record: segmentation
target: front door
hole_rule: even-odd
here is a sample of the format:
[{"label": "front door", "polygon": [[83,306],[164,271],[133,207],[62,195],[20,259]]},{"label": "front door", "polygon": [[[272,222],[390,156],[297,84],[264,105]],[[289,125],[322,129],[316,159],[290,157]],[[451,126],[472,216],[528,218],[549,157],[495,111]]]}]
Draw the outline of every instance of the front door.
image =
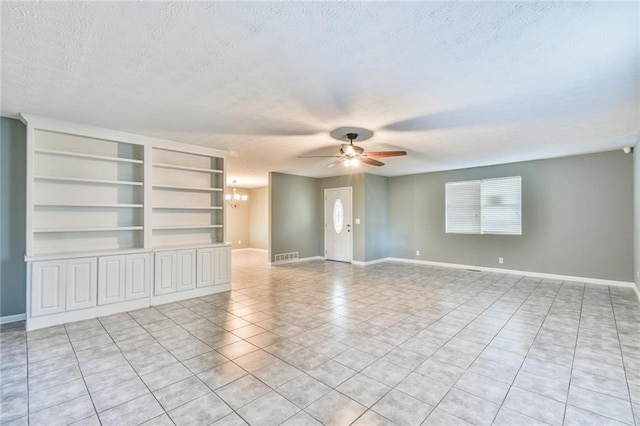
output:
[{"label": "front door", "polygon": [[346,262],[352,262],[352,187],[342,188],[325,189],[325,259]]}]

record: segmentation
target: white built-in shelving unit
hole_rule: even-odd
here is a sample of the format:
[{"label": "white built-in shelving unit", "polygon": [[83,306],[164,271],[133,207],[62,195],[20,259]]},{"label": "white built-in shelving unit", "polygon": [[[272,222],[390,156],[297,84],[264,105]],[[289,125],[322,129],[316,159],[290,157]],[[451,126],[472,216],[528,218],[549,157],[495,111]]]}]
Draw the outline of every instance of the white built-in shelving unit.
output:
[{"label": "white built-in shelving unit", "polygon": [[225,205],[224,201],[225,153],[205,148],[114,131],[89,127],[28,115],[21,115],[27,126],[27,227],[25,259],[28,265],[27,302],[27,328],[31,329],[223,291],[230,290],[230,245],[225,243]]},{"label": "white built-in shelving unit", "polygon": [[31,180],[31,238],[27,238],[27,257],[33,257],[92,251],[107,252],[144,247],[144,146],[118,141],[100,139],[35,128],[32,133]]},{"label": "white built-in shelving unit", "polygon": [[198,245],[221,243],[224,239],[224,167],[222,158],[199,154],[179,152],[162,148],[152,148],[152,212],[151,216],[152,242],[153,247],[170,247],[184,243],[185,237],[192,243]]}]

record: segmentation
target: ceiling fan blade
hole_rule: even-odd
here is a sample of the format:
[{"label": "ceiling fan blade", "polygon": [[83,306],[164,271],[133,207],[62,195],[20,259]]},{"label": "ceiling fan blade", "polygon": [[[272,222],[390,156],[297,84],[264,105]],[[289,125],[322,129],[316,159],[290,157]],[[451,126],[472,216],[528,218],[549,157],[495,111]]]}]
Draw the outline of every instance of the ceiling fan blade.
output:
[{"label": "ceiling fan blade", "polygon": [[327,168],[331,168],[339,164],[343,163],[344,159],[345,158],[340,158],[340,159],[330,163],[327,166]]},{"label": "ceiling fan blade", "polygon": [[375,166],[382,166],[386,164],[372,158],[362,157],[361,156],[360,161],[363,163]]},{"label": "ceiling fan blade", "polygon": [[364,156],[370,158],[377,158],[390,157],[403,156],[407,155],[407,151],[381,151],[379,152],[367,152]]},{"label": "ceiling fan blade", "polygon": [[297,156],[297,158],[340,158],[343,156],[339,155],[299,155],[301,156]]}]

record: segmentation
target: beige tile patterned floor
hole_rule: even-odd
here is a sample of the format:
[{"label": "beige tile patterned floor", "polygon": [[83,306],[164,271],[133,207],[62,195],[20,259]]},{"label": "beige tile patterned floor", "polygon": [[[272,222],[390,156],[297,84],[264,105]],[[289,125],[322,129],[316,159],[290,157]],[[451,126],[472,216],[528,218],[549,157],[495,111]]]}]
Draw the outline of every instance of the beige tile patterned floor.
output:
[{"label": "beige tile patterned floor", "polygon": [[25,333],[20,324],[4,326],[0,335],[1,379],[0,424],[9,425],[101,424],[106,425],[164,424],[191,425],[388,425],[537,425],[640,424],[640,303],[630,289],[398,263],[383,263],[365,267],[318,261],[267,267],[264,252],[234,252],[234,284],[231,292]]}]

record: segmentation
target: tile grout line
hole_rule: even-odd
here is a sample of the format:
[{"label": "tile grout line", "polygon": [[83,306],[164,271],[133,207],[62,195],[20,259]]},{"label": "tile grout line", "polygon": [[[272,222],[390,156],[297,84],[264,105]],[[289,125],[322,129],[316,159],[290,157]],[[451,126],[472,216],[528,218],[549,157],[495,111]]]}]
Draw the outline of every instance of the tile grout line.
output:
[{"label": "tile grout line", "polygon": [[[343,333],[355,333],[356,335],[362,333],[359,330],[364,330],[356,325],[362,323],[362,327],[369,325],[381,331],[378,334],[373,335],[366,333],[361,336],[374,344],[376,342],[384,343],[392,347],[381,356],[371,355],[374,359],[373,363],[381,360],[392,352],[401,349],[408,351],[409,359],[412,359],[410,352],[415,352],[411,349],[405,349],[400,347],[409,340],[432,326],[434,331],[442,331],[442,336],[435,336],[439,341],[441,337],[446,337],[452,330],[458,330],[447,339],[442,341],[442,344],[424,360],[426,361],[475,323],[479,326],[486,325],[487,331],[495,326],[492,324],[499,325],[498,320],[501,320],[501,314],[508,313],[511,310],[511,314],[496,332],[490,331],[492,336],[486,343],[476,342],[483,345],[481,351],[473,359],[472,364],[497,340],[501,331],[504,330],[519,312],[523,312],[524,320],[528,323],[528,318],[533,318],[532,324],[539,323],[536,333],[523,358],[493,420],[495,420],[537,340],[543,331],[551,333],[549,343],[552,350],[554,347],[554,332],[560,333],[558,337],[562,337],[562,341],[565,341],[562,320],[567,311],[563,312],[565,306],[574,312],[576,311],[577,301],[565,298],[570,292],[563,292],[563,287],[569,283],[561,281],[542,321],[537,321],[534,315],[536,315],[535,304],[537,301],[532,299],[532,294],[543,285],[544,279],[537,282],[535,284],[515,310],[509,306],[512,301],[509,295],[506,295],[525,279],[522,277],[506,288],[499,288],[503,286],[498,280],[502,277],[488,279],[483,282],[484,278],[492,274],[485,274],[472,282],[465,282],[464,278],[455,273],[457,271],[447,271],[446,274],[440,275],[442,271],[436,270],[433,271],[437,275],[429,276],[429,281],[415,280],[418,272],[424,272],[421,268],[420,271],[410,270],[407,273],[397,278],[394,283],[406,283],[407,285],[402,287],[403,291],[406,288],[410,293],[407,294],[418,294],[419,288],[430,283],[435,286],[429,290],[427,296],[420,299],[423,302],[429,302],[424,309],[433,309],[435,313],[440,309],[446,311],[435,319],[430,319],[430,316],[420,317],[415,315],[415,304],[412,305],[407,297],[400,297],[395,305],[384,301],[392,290],[389,285],[389,281],[376,281],[371,288],[373,290],[365,301],[363,300],[362,313],[374,310],[379,314],[389,313],[389,317],[382,321],[378,321],[380,325],[370,323],[377,316],[369,316],[366,321],[362,321],[362,316],[347,316],[339,314],[340,317],[344,317],[354,321],[354,327],[344,328],[333,324],[330,313],[335,311],[337,308],[346,306],[355,303],[354,313],[360,313],[360,304],[357,303],[366,293],[366,289],[362,288],[362,280],[370,277],[369,274],[353,274],[352,268],[332,268],[330,270],[318,268],[317,265],[312,268],[288,268],[286,271],[277,271],[277,275],[270,275],[262,280],[255,279],[248,275],[248,279],[254,284],[248,287],[243,287],[228,294],[231,298],[235,291],[243,299],[236,301],[228,297],[225,303],[222,299],[207,299],[211,301],[202,300],[202,298],[191,299],[191,301],[197,300],[202,303],[187,303],[188,306],[175,302],[178,309],[184,309],[184,317],[178,311],[175,316],[180,322],[176,322],[173,317],[169,317],[152,305],[153,310],[171,322],[174,326],[178,326],[175,331],[182,330],[185,334],[183,337],[186,339],[187,335],[194,339],[194,347],[176,353],[179,356],[189,355],[188,359],[179,359],[138,321],[143,321],[145,315],[141,315],[134,318],[131,312],[126,312],[127,318],[131,319],[146,332],[144,334],[150,337],[164,351],[178,362],[175,364],[177,366],[178,364],[190,371],[189,377],[169,384],[159,389],[163,389],[195,376],[199,383],[201,383],[227,406],[229,405],[212,389],[198,377],[185,363],[204,354],[192,355],[192,353],[197,353],[200,348],[195,341],[202,343],[204,346],[209,347],[211,352],[208,351],[204,353],[221,353],[191,332],[200,332],[201,327],[194,328],[190,320],[184,322],[183,319],[189,319],[191,314],[207,321],[217,327],[217,323],[204,316],[207,312],[207,306],[221,313],[220,317],[222,319],[222,313],[233,316],[233,318],[240,318],[252,325],[257,325],[254,321],[244,319],[243,317],[235,314],[234,312],[245,312],[244,309],[252,306],[258,306],[260,308],[253,313],[261,313],[270,318],[286,317],[285,322],[291,323],[303,317],[304,307],[299,304],[308,303],[312,310],[307,310],[310,319],[302,325],[303,330],[292,336],[289,337],[280,336],[282,340],[289,341],[296,336],[321,328],[324,326],[331,324],[338,328],[322,328],[322,338],[317,344],[324,342],[330,344],[333,341],[345,345],[343,351],[335,353],[327,348],[326,354],[332,354],[330,358],[319,363],[322,364],[330,361],[338,362],[340,365],[345,365],[334,359],[344,352],[353,349],[358,350],[358,348],[345,342]],[[217,419],[216,422],[236,414],[240,419],[245,419],[237,412],[271,392],[283,398],[295,407],[295,413],[286,419],[278,421],[281,423],[289,420],[303,412],[313,418],[305,409],[325,396],[320,397],[303,409],[298,406],[279,392],[277,387],[272,387],[257,377],[250,371],[236,363],[234,359],[227,360],[260,383],[264,383],[268,391],[239,407],[237,411],[230,406],[230,413]],[[577,349],[580,339],[581,322],[586,305],[588,294],[584,285],[582,286],[577,332],[573,341],[573,356],[571,361],[570,377],[569,378],[569,390],[572,383],[575,360],[577,359]],[[165,415],[173,423],[173,421],[127,357],[120,345],[113,340],[113,336],[107,330],[106,333],[125,361],[126,365],[134,371],[136,377],[142,382],[149,393],[151,393],[162,409],[161,413],[149,420],[162,418]],[[331,277],[337,277],[344,281],[345,290],[338,295],[340,301],[344,302],[341,305],[335,305],[328,302],[332,297],[330,292],[327,292],[327,288],[330,290],[332,285]],[[622,304],[618,311],[613,301],[611,287],[607,289],[610,300],[609,305],[613,309],[614,322],[618,339],[618,346],[622,354],[621,334],[618,326],[618,317],[625,318]],[[89,393],[85,375],[79,367],[78,351],[70,340],[70,336],[66,325],[63,325],[66,337],[71,345],[76,362],[99,423],[101,422],[90,391]],[[370,410],[382,418],[386,418],[371,409],[394,390],[404,395],[412,396],[397,389],[398,384],[389,387],[390,389],[369,406],[364,406],[363,413],[354,419],[353,422],[356,422]],[[264,349],[264,346],[256,345],[256,350],[244,355],[260,351],[272,356],[276,360],[296,369],[300,374],[319,380],[307,373],[307,370],[300,369],[283,358],[280,358],[281,355],[276,355]],[[29,397],[29,371],[31,370],[27,360],[29,359],[28,340],[25,332],[26,362],[27,362],[27,421],[30,422],[29,405],[31,402]],[[315,289],[305,296],[304,289],[309,289],[307,281],[319,273],[323,276],[318,278],[323,284],[322,289]],[[355,403],[358,403],[347,395],[336,389],[353,377],[352,375],[335,386],[329,385],[329,393],[334,391]],[[427,420],[443,399],[448,395],[461,379],[462,376],[456,379],[440,401],[434,405],[426,418]],[[323,355],[325,352],[314,352],[325,348],[321,346],[315,347],[316,343],[310,345],[302,345],[299,350],[311,350],[310,354],[317,353]],[[498,304],[504,306],[503,310],[494,310],[494,316],[489,315],[486,317],[487,322],[478,319]],[[486,303],[485,301],[492,301],[480,312],[476,313],[474,312],[477,308],[467,310],[463,308],[470,303],[473,308],[475,300],[477,307],[480,307]],[[144,346],[135,345],[137,337],[135,336],[131,338],[131,346],[135,348],[131,349],[133,355],[141,350],[144,351]],[[559,318],[558,330],[553,324],[544,329],[545,322],[551,318]],[[221,331],[238,337],[241,342],[253,344],[241,336],[237,336],[232,330],[228,330],[221,326]],[[409,313],[401,319],[396,321],[386,321],[395,319],[394,316],[396,313],[403,313],[403,308],[406,308]],[[278,295],[283,295],[286,300],[280,303],[270,302],[270,299]],[[449,361],[454,362],[454,358],[447,358],[449,361],[439,361],[443,363],[446,370],[446,366],[457,366]],[[280,273],[296,273],[295,279],[287,280],[286,276]],[[529,300],[533,309],[524,311],[521,309]],[[628,392],[630,385],[623,361],[623,367]],[[564,404],[563,418],[567,417],[568,400]],[[495,349],[512,352],[511,349],[520,349],[508,344],[506,346],[511,348],[509,351],[496,346]],[[527,290],[526,287],[521,290],[516,287],[514,296],[523,297],[518,291]],[[401,334],[404,338],[399,340],[392,337],[394,333]],[[449,309],[447,299],[455,303],[455,307]],[[188,401],[172,409],[181,407],[194,401],[196,398]],[[369,366],[370,364],[357,371],[356,368],[354,376],[360,373]],[[393,358],[395,361],[402,361],[401,353]],[[302,376],[297,376],[280,385],[280,387]],[[393,362],[389,365],[401,367],[404,365],[396,362]],[[376,353],[381,352],[377,349],[385,348],[382,346],[379,348],[370,347]],[[543,361],[551,366],[556,364],[553,361]],[[241,379],[239,378],[222,386],[226,386],[236,382]],[[417,368],[409,370],[414,373],[424,361],[420,362]],[[263,333],[273,333],[271,329],[264,329]],[[469,367],[463,368],[463,375],[469,371]],[[474,314],[470,320],[464,318],[469,314]],[[218,350],[234,343],[230,343],[220,346]],[[442,327],[434,327],[435,324],[442,322]],[[134,398],[113,407],[131,402]],[[97,319],[101,327],[104,330],[104,324]],[[505,298],[504,305],[500,304],[500,301]],[[439,308],[437,306],[440,303],[446,304]],[[246,364],[250,368],[256,364]],[[632,406],[632,416],[636,416]],[[338,346],[332,349],[336,350],[342,348]],[[408,321],[403,328],[403,321]],[[460,311],[460,315],[456,315],[455,312]],[[460,337],[460,339],[468,340],[465,337]],[[571,285],[565,288],[571,290]],[[483,331],[483,328],[473,327]],[[544,346],[547,344],[543,341],[541,344]],[[475,347],[469,347],[468,349],[470,351]],[[201,326],[206,328],[208,323]],[[566,357],[561,353],[563,360]],[[216,366],[207,369],[207,372]],[[546,296],[546,293],[543,292],[542,296]],[[459,324],[464,324],[461,329]],[[204,338],[205,336],[202,333],[199,333]],[[519,334],[513,334],[518,338]],[[340,373],[334,377],[340,377]],[[326,384],[320,379],[320,383]],[[476,396],[471,392],[468,394]],[[204,364],[207,368],[209,364]],[[424,403],[421,399],[416,399]],[[518,414],[529,417],[521,413]],[[411,333],[403,334],[408,331]],[[472,295],[469,295],[473,289]],[[486,293],[486,296],[483,296],[483,293]],[[481,374],[482,377],[488,377]],[[533,390],[530,391],[539,394]],[[483,397],[477,397],[483,400]],[[497,297],[494,293],[499,294]],[[450,316],[449,320],[446,317]]]},{"label": "tile grout line", "polygon": [[[201,381],[200,378],[184,365],[183,361],[182,361],[175,357],[172,352],[159,342],[156,337],[149,332],[142,324],[140,324],[136,318],[132,317],[127,313],[132,320],[136,322],[139,326],[143,328],[148,335],[161,347],[168,353],[181,365],[185,368],[199,381],[208,388],[209,388],[206,384]],[[154,393],[149,387],[135,368],[130,364],[130,360],[127,358],[125,354],[122,354],[124,358],[135,373],[138,378],[148,390],[163,411],[163,414],[153,417],[154,418],[162,416],[164,414],[168,417],[171,422],[175,424],[169,413],[159,401]],[[187,330],[167,316],[162,312],[156,309],[154,305],[148,308],[154,309],[154,311],[158,312],[174,323],[177,326],[183,329],[190,335],[200,341]],[[183,406],[199,398],[199,397],[184,403],[168,411],[171,411],[175,409]],[[186,379],[186,378],[157,389],[156,391],[167,387]],[[119,349],[121,348],[115,343]],[[215,393],[212,389],[211,393]],[[154,370],[155,372],[160,370]],[[195,357],[200,355],[196,355]],[[227,403],[223,401],[225,404]]]},{"label": "tile grout line", "polygon": [[582,316],[587,289],[588,288],[585,283],[582,295],[580,306],[580,314],[578,318],[578,324],[574,346],[574,352],[573,354],[567,391],[567,398],[564,409],[563,418],[563,425],[566,419],[567,408],[569,405],[569,397],[571,390],[571,384],[573,380],[573,374],[575,359],[577,352],[577,347],[580,334],[580,328],[582,320]]},{"label": "tile grout line", "polygon": [[[488,348],[493,341],[504,328],[508,323],[520,309],[529,298],[534,291],[541,285],[544,279],[540,279],[527,295],[527,297],[523,300],[515,311],[511,315],[507,321],[503,324],[499,331],[495,333],[493,338],[486,344],[484,349],[474,358],[474,362],[479,358],[486,348]],[[525,354],[523,360],[510,385],[509,383],[509,388],[505,394],[502,401],[498,406],[498,409],[491,422],[492,423],[494,422],[501,409],[512,386],[515,381],[520,370],[526,359],[526,355]],[[509,290],[514,287],[518,283],[525,279],[524,275],[508,289],[503,293],[503,295]],[[455,382],[451,388],[447,393],[441,400],[444,399],[460,380],[462,377],[462,376]],[[538,328],[538,333],[536,333],[536,338],[544,322],[544,319]],[[528,353],[533,345],[534,338],[527,352]],[[484,400],[486,399],[468,392],[466,392]],[[552,302],[547,312],[547,316],[550,311],[553,302]],[[559,289],[554,297],[554,301],[557,296]],[[491,306],[497,302],[497,300],[490,305]],[[465,373],[469,370],[467,369],[469,368],[465,369]]]},{"label": "tile grout line", "polygon": [[[632,417],[634,417],[633,408],[631,398],[627,401],[598,391],[585,388],[576,385],[576,387],[590,391],[597,394],[627,402],[631,404]],[[617,422],[624,423],[610,417],[609,416],[569,404],[567,399],[567,406],[571,405],[571,406],[588,412]],[[614,317],[614,322],[616,330],[616,335],[618,339],[618,345],[621,347],[618,330],[617,329],[617,323],[615,317],[615,311],[611,302],[612,313]],[[626,370],[623,363],[623,371],[625,371],[625,382],[628,392],[629,390],[629,386],[628,381],[626,377]],[[575,352],[577,352],[577,345],[579,338],[579,327],[578,334],[576,338],[576,344],[574,352],[574,361],[575,359]],[[571,386],[571,383],[573,375],[573,366],[574,364],[572,360],[571,377],[569,386]],[[606,379],[607,377],[594,373],[589,373],[595,376],[602,377]],[[607,293],[610,299],[610,286],[607,286]],[[586,293],[586,284],[585,286],[585,295]],[[582,316],[582,307],[581,309],[581,318]],[[622,357],[622,349],[621,351],[621,359]],[[566,413],[566,406],[565,408],[565,415]],[[584,294],[583,296],[583,302],[584,300]]]},{"label": "tile grout line", "polygon": [[[463,290],[473,285],[473,283],[478,282],[484,277],[489,274],[483,274],[483,275],[479,277],[474,281],[469,282],[469,283],[462,288],[456,291],[453,291],[431,305],[428,306],[432,306],[443,300],[445,298],[453,295],[458,292]],[[464,306],[464,303],[460,304],[456,308],[449,311],[445,314],[438,318],[438,319],[431,322],[430,325],[412,334],[410,338],[415,338],[415,336],[435,323],[439,321],[445,317],[449,314],[460,308],[460,306]],[[438,349],[438,350],[445,346],[445,345],[465,329],[473,320],[468,323],[468,324],[455,334],[443,343]],[[381,397],[373,404],[372,403],[372,407],[374,406],[381,400],[389,394],[392,390],[396,390],[397,385],[405,379],[403,378],[399,383],[392,387],[389,388],[392,388]],[[476,296],[481,293],[488,288],[492,286],[492,284],[479,289],[479,291],[472,296],[465,300],[465,303],[469,301],[471,298]],[[491,307],[495,301],[491,304],[491,305],[487,306],[483,311],[475,315],[474,320]],[[412,372],[410,373],[414,373],[418,374],[422,376],[421,374],[416,372],[416,371],[420,366],[419,366],[410,371]],[[436,409],[438,404],[435,404],[427,417],[430,415],[432,411]],[[397,391],[414,398],[413,396],[406,394],[400,390],[397,390]],[[505,290],[505,292],[507,291],[515,285],[515,283],[508,287],[510,288]],[[448,276],[456,272],[454,270],[450,273],[444,276]],[[400,344],[401,345],[396,345],[394,349],[392,351],[400,347],[402,345]],[[448,391],[441,399],[441,400],[445,398],[448,393]],[[430,356],[426,358],[425,361],[429,359],[433,354]],[[374,411],[377,415],[382,415],[378,413]],[[424,361],[419,364],[422,365]],[[364,413],[360,416],[364,415]],[[437,352],[436,350],[434,353]]]},{"label": "tile grout line", "polygon": [[[499,297],[495,300],[482,311],[480,313],[476,314],[473,320],[471,321],[460,330],[442,344],[438,349],[439,350],[443,347],[454,338],[460,334],[467,326],[490,308],[493,304],[497,302],[497,300],[509,290],[515,286],[522,278],[521,279],[513,283],[510,287],[506,289],[502,292],[500,297]],[[431,323],[430,325],[417,332],[412,335],[411,334],[411,338],[415,337],[419,333],[427,328],[431,325],[437,322],[459,308],[465,304],[463,303],[462,303],[439,318]],[[437,404],[433,406],[433,408],[427,416],[427,418],[428,418],[432,411],[436,409],[441,401],[448,395],[450,391],[455,386],[455,382],[449,390],[440,400]],[[374,406],[381,400],[388,395],[391,391],[396,390],[396,388],[399,383],[394,386],[374,403],[372,407]],[[481,289],[473,296],[466,300],[465,299],[465,303],[472,299],[471,298],[476,296],[481,293],[488,288],[489,288],[494,285],[492,284],[486,286]],[[474,283],[479,281],[485,276],[489,274],[484,274],[483,276],[479,277],[476,280],[469,283],[462,289],[459,290],[462,290],[470,286]],[[412,370],[411,369],[411,373],[415,373],[418,374],[422,376],[421,374],[416,372],[416,370],[421,367],[419,366]],[[444,298],[451,296],[459,291],[454,291],[450,293]],[[401,391],[402,390],[397,390],[397,391],[409,396],[410,397],[416,399],[416,398]],[[356,421],[366,413],[369,409],[368,409],[358,417],[354,422]],[[429,306],[432,306],[436,304],[443,299],[440,299],[439,301]],[[397,345],[394,349],[395,349],[401,346]],[[429,359],[433,354],[432,355],[428,357],[425,361]],[[478,354],[474,360],[478,358],[479,356]],[[380,414],[374,411],[376,414],[380,415]],[[448,274],[444,276],[451,275],[452,274]],[[445,364],[452,365],[450,364],[449,364],[445,362]],[[485,347],[485,349],[488,345],[488,343]],[[424,403],[424,401],[418,400],[420,401]],[[458,417],[454,415],[454,417],[460,418]],[[404,378],[400,381],[404,380]],[[432,379],[436,381],[438,380]],[[425,417],[425,419],[423,421],[427,419]],[[437,352],[436,350],[434,353]]]},{"label": "tile grout line", "polygon": [[616,334],[623,364],[623,369],[625,376],[626,387],[628,392],[629,398],[629,402],[633,420],[636,425],[640,419],[636,419],[636,414],[633,408],[634,403],[631,397],[631,390],[629,386],[629,380],[627,376],[627,368],[624,359],[625,359],[624,352],[622,349],[622,344],[620,339],[620,335],[618,327],[617,320],[616,310],[611,297],[611,288],[612,287],[608,286],[608,290],[609,298],[613,315],[614,322],[616,330]]}]

